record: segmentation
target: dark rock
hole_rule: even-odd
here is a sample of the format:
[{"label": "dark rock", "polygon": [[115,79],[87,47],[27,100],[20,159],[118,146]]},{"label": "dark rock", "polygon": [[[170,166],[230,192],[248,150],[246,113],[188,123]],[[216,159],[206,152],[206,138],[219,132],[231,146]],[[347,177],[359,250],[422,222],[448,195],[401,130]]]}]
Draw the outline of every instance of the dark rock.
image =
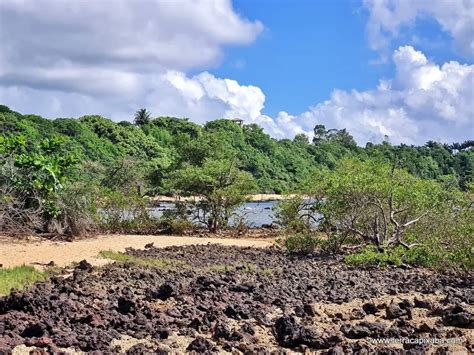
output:
[{"label": "dark rock", "polygon": [[93,267],[90,263],[85,260],[81,260],[76,268],[77,269],[85,271],[91,271]]},{"label": "dark rock", "polygon": [[418,308],[432,309],[432,303],[430,301],[426,300],[421,300],[417,298],[415,298],[414,301],[414,306]]},{"label": "dark rock", "polygon": [[127,350],[126,353],[128,355],[143,355],[147,354],[154,353],[154,349],[149,346],[142,343],[140,343],[135,345],[134,345]]},{"label": "dark rock", "polygon": [[374,323],[368,322],[362,322],[356,325],[345,324],[340,328],[341,332],[349,339],[361,339],[366,337],[370,337],[374,338],[376,337],[380,337],[384,335],[386,329],[384,324],[375,322]]},{"label": "dark rock", "polygon": [[195,351],[199,353],[203,353],[206,352],[211,351],[214,349],[214,345],[208,340],[202,337],[198,337],[195,339],[188,345],[187,350],[190,351]]},{"label": "dark rock", "polygon": [[164,284],[160,286],[160,287],[154,296],[159,299],[162,300],[166,300],[171,297],[175,295],[176,293],[175,289],[172,285],[168,283],[164,283]]},{"label": "dark rock", "polygon": [[241,327],[241,331],[248,334],[253,335],[255,335],[255,329],[252,325],[248,323],[244,323]]},{"label": "dark rock", "polygon": [[373,315],[377,313],[378,311],[378,310],[374,303],[368,302],[370,303],[365,303],[362,307],[363,311],[367,314],[369,315]]},{"label": "dark rock", "polygon": [[366,313],[363,311],[359,309],[353,309],[350,314],[349,317],[350,320],[356,320],[363,319],[365,317]]},{"label": "dark rock", "polygon": [[239,332],[235,330],[231,330],[230,327],[225,324],[221,322],[218,322],[215,326],[213,330],[213,337],[216,341],[217,340],[222,338],[229,341],[238,341],[242,339],[243,335]]},{"label": "dark rock", "polygon": [[370,332],[368,328],[360,325],[356,325],[345,324],[340,327],[341,332],[348,338],[351,339],[361,339],[369,336]]},{"label": "dark rock", "polygon": [[290,348],[302,345],[307,345],[316,348],[322,348],[326,345],[323,339],[315,332],[298,324],[293,316],[283,316],[276,321],[272,329],[276,340],[281,346]]},{"label": "dark rock", "polygon": [[345,355],[344,349],[340,346],[334,346],[334,347],[328,350],[327,354],[330,355]]},{"label": "dark rock", "polygon": [[445,311],[442,317],[443,324],[447,326],[451,326],[463,328],[474,328],[474,315],[466,309],[459,305],[457,305]]},{"label": "dark rock", "polygon": [[392,302],[386,308],[386,318],[389,319],[395,319],[400,317],[406,314],[406,311],[403,309],[397,304]]},{"label": "dark rock", "polygon": [[257,286],[253,283],[243,283],[231,287],[230,290],[236,292],[247,292],[245,293],[253,292],[253,291],[256,287]]},{"label": "dark rock", "polygon": [[131,300],[124,297],[119,297],[117,303],[118,301],[117,306],[118,310],[123,314],[127,314],[135,310],[135,302]]},{"label": "dark rock", "polygon": [[171,333],[169,329],[164,328],[160,328],[156,330],[154,334],[154,337],[161,340],[167,339],[170,335]]},{"label": "dark rock", "polygon": [[32,323],[34,324],[29,324],[23,331],[21,334],[22,337],[42,337],[45,333],[45,329],[43,324],[37,323]]},{"label": "dark rock", "polygon": [[305,304],[304,306],[303,304],[303,309],[306,314],[311,317],[319,316],[320,315],[317,310],[315,306],[311,304]]}]

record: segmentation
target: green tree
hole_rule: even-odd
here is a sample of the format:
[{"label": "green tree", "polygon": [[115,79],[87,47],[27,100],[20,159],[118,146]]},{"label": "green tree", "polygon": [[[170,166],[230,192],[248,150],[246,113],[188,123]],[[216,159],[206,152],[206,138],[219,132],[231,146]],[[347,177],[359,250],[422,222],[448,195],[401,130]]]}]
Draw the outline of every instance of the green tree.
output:
[{"label": "green tree", "polygon": [[137,126],[143,126],[150,123],[151,119],[151,114],[144,108],[140,108],[136,113],[134,117],[134,121]]},{"label": "green tree", "polygon": [[404,239],[405,233],[420,221],[431,217],[438,208],[446,207],[447,202],[452,198],[453,191],[445,186],[432,180],[424,180],[416,177],[401,169],[395,169],[389,165],[378,161],[367,161],[363,162],[355,159],[344,159],[334,171],[320,171],[310,180],[308,189],[310,194],[319,201],[315,209],[323,215],[322,225],[328,232],[338,234],[343,238],[349,235],[361,238],[382,248],[403,245],[407,250],[415,244],[408,244]]},{"label": "green tree", "polygon": [[32,149],[26,149],[26,140],[22,135],[6,138],[0,136],[0,187],[3,193],[1,201],[2,219],[9,221],[22,222],[27,225],[32,224],[34,229],[41,231],[49,231],[53,222],[58,220],[61,213],[60,200],[60,195],[64,189],[66,182],[71,178],[73,169],[77,161],[75,157],[64,153],[62,149],[63,140],[59,138],[45,139]]},{"label": "green tree", "polygon": [[237,207],[242,204],[245,200],[246,195],[252,192],[255,186],[254,178],[248,173],[239,170],[236,165],[235,161],[225,160],[206,160],[202,166],[186,166],[172,174],[168,179],[168,183],[172,190],[181,195],[186,196],[194,196],[198,198],[197,206],[198,210],[197,220],[206,225],[211,232],[215,232],[221,228],[227,227],[230,218]]}]

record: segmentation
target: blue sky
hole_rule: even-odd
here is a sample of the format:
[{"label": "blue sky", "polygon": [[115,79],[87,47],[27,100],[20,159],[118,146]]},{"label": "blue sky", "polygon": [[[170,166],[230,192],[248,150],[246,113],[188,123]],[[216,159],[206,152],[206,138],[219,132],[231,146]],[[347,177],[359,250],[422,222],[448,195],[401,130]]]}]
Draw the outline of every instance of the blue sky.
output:
[{"label": "blue sky", "polygon": [[[242,84],[256,85],[264,91],[267,97],[264,113],[273,117],[280,111],[301,112],[307,109],[309,105],[329,99],[331,91],[335,88],[346,90],[366,90],[375,86],[381,78],[389,78],[393,76],[394,66],[392,62],[373,64],[381,56],[369,47],[365,27],[369,14],[360,1],[327,0],[309,1],[279,0],[275,1],[265,0],[260,1],[240,0],[234,2],[235,10],[250,19],[262,21],[266,29],[251,46],[226,49],[225,59],[217,68],[208,70],[217,76],[235,78]],[[443,31],[434,19],[428,17],[417,21],[416,25],[404,30],[402,36],[393,40],[391,48],[407,44],[414,45],[428,57],[439,63],[451,60],[457,60],[472,63],[456,53],[451,42],[450,36]],[[414,43],[413,36],[420,38],[420,42]]]},{"label": "blue sky", "polygon": [[391,65],[377,66],[370,65],[370,61],[378,56],[368,47],[365,32],[365,24],[367,20],[367,14],[356,1],[252,1],[245,0],[234,2],[236,10],[251,19],[260,19],[265,26],[265,30],[252,46],[227,49],[225,61],[220,67],[209,71],[217,76],[237,78],[240,83],[257,85],[266,93],[267,99],[265,107],[265,113],[272,116],[283,110],[302,112],[312,103],[328,99],[331,91],[335,88],[348,89],[366,89],[377,84],[379,78],[390,74]]},{"label": "blue sky", "polygon": [[329,128],[347,128],[361,145],[368,141],[379,142],[387,136],[395,143],[420,144],[432,139],[444,142],[462,141],[473,137],[474,93],[474,0],[274,0],[175,0],[105,0],[92,3],[78,0],[64,2],[53,0],[2,0],[0,4],[0,102],[24,113],[36,113],[51,118],[99,114],[115,120],[131,120],[137,108],[146,107],[155,115],[173,115],[201,123],[218,118],[240,117],[247,123],[257,123],[275,138],[291,138],[300,132],[311,136],[314,124],[324,124]]}]

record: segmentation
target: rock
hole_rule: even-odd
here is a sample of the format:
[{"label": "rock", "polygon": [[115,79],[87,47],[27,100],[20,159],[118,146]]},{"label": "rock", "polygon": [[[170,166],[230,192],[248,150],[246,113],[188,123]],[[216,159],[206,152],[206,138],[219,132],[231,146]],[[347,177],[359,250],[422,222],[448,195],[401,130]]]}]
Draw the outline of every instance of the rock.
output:
[{"label": "rock", "polygon": [[144,248],[146,249],[150,249],[150,248],[154,247],[154,243],[153,242],[145,244]]},{"label": "rock", "polygon": [[473,314],[466,309],[459,305],[457,305],[445,311],[442,317],[443,324],[447,326],[451,326],[463,328],[474,328],[474,318]]},{"label": "rock", "polygon": [[52,343],[52,339],[46,336],[41,336],[43,337],[35,338],[35,339],[32,345],[38,347],[45,347]]},{"label": "rock", "polygon": [[352,339],[361,339],[367,337],[368,337],[370,332],[368,328],[363,326],[357,325],[343,324],[340,329],[341,331],[347,338]]},{"label": "rock", "polygon": [[383,336],[386,329],[384,324],[376,322],[373,323],[369,322],[362,322],[356,325],[348,324],[344,324],[340,329],[345,336],[350,339],[361,339],[367,337],[377,338]]},{"label": "rock", "polygon": [[204,338],[199,336],[190,343],[187,348],[188,351],[195,351],[199,353],[203,353],[206,352],[211,351],[214,349],[214,345],[208,340]]},{"label": "rock", "polygon": [[349,319],[352,320],[356,320],[363,319],[365,317],[366,313],[363,311],[359,309],[353,309],[349,315]]},{"label": "rock", "polygon": [[302,345],[307,345],[316,348],[322,348],[326,345],[323,339],[319,337],[317,333],[309,329],[299,325],[294,317],[290,316],[284,316],[277,319],[272,329],[276,340],[281,346],[290,348]]},{"label": "rock", "polygon": [[171,333],[169,329],[163,328],[157,328],[154,334],[154,338],[162,340],[166,339],[167,340]]},{"label": "rock", "polygon": [[231,330],[230,327],[225,324],[221,322],[218,322],[215,326],[213,330],[213,337],[216,341],[217,340],[222,338],[229,341],[238,341],[242,339],[243,335],[239,332],[235,330]]},{"label": "rock", "polygon": [[439,331],[436,327],[428,325],[426,322],[424,322],[416,328],[416,331],[419,333],[429,333],[433,334],[434,333],[438,333]]},{"label": "rock", "polygon": [[163,283],[165,284],[161,285],[156,294],[156,298],[160,299],[161,300],[166,300],[171,297],[175,295],[175,289],[172,285],[168,283]]},{"label": "rock", "polygon": [[253,292],[253,291],[256,287],[257,286],[253,283],[247,282],[249,283],[244,283],[236,285],[231,287],[230,290],[236,292],[247,292],[245,293]]},{"label": "rock", "polygon": [[22,337],[42,337],[45,333],[45,329],[43,324],[39,323],[35,323],[31,324],[28,324],[25,328],[21,334]]},{"label": "rock", "polygon": [[304,304],[303,307],[304,312],[309,316],[312,317],[320,316],[319,312],[318,311],[314,305],[310,304]]},{"label": "rock", "polygon": [[255,335],[255,329],[252,325],[248,323],[244,323],[241,327],[241,331],[247,334],[251,335]]},{"label": "rock", "polygon": [[93,268],[91,264],[85,260],[81,260],[76,268],[77,269],[85,271],[89,271]]},{"label": "rock", "polygon": [[154,353],[154,349],[148,345],[146,345],[142,343],[137,343],[139,344],[134,345],[127,350],[126,353],[128,355],[143,355],[147,354]]},{"label": "rock", "polygon": [[415,307],[420,308],[431,309],[432,307],[432,303],[430,301],[426,300],[421,300],[415,297],[414,301],[414,305]]},{"label": "rock", "polygon": [[389,319],[395,319],[400,317],[406,314],[406,311],[402,309],[399,305],[393,302],[386,306],[386,318]]},{"label": "rock", "polygon": [[328,350],[327,354],[330,355],[345,355],[344,349],[340,346],[334,346],[334,347]]},{"label": "rock", "polygon": [[369,303],[365,303],[362,307],[363,311],[367,314],[369,315],[373,315],[377,313],[378,311],[378,310],[375,304],[370,302]]},{"label": "rock", "polygon": [[117,303],[117,307],[120,313],[121,312],[123,314],[127,314],[133,311],[134,311],[135,306],[135,302],[131,300],[124,297],[119,297]]}]

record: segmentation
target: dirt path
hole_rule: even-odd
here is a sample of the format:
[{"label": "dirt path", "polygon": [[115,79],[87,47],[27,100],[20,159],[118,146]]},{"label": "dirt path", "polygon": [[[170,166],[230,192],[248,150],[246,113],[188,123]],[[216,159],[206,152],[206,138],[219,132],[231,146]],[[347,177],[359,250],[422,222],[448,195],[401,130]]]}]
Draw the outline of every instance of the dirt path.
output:
[{"label": "dirt path", "polygon": [[103,264],[105,260],[98,258],[98,253],[103,250],[124,251],[126,247],[143,248],[145,244],[152,243],[157,247],[178,246],[196,244],[218,243],[224,245],[249,246],[264,247],[273,244],[270,240],[237,239],[227,238],[207,238],[191,237],[136,235],[103,235],[95,238],[75,241],[73,242],[57,242],[40,240],[13,242],[0,238],[0,263],[5,267],[12,267],[24,264],[29,264],[41,266],[52,261],[57,265],[61,266],[65,266],[71,263],[86,259],[93,264],[98,265]]}]

